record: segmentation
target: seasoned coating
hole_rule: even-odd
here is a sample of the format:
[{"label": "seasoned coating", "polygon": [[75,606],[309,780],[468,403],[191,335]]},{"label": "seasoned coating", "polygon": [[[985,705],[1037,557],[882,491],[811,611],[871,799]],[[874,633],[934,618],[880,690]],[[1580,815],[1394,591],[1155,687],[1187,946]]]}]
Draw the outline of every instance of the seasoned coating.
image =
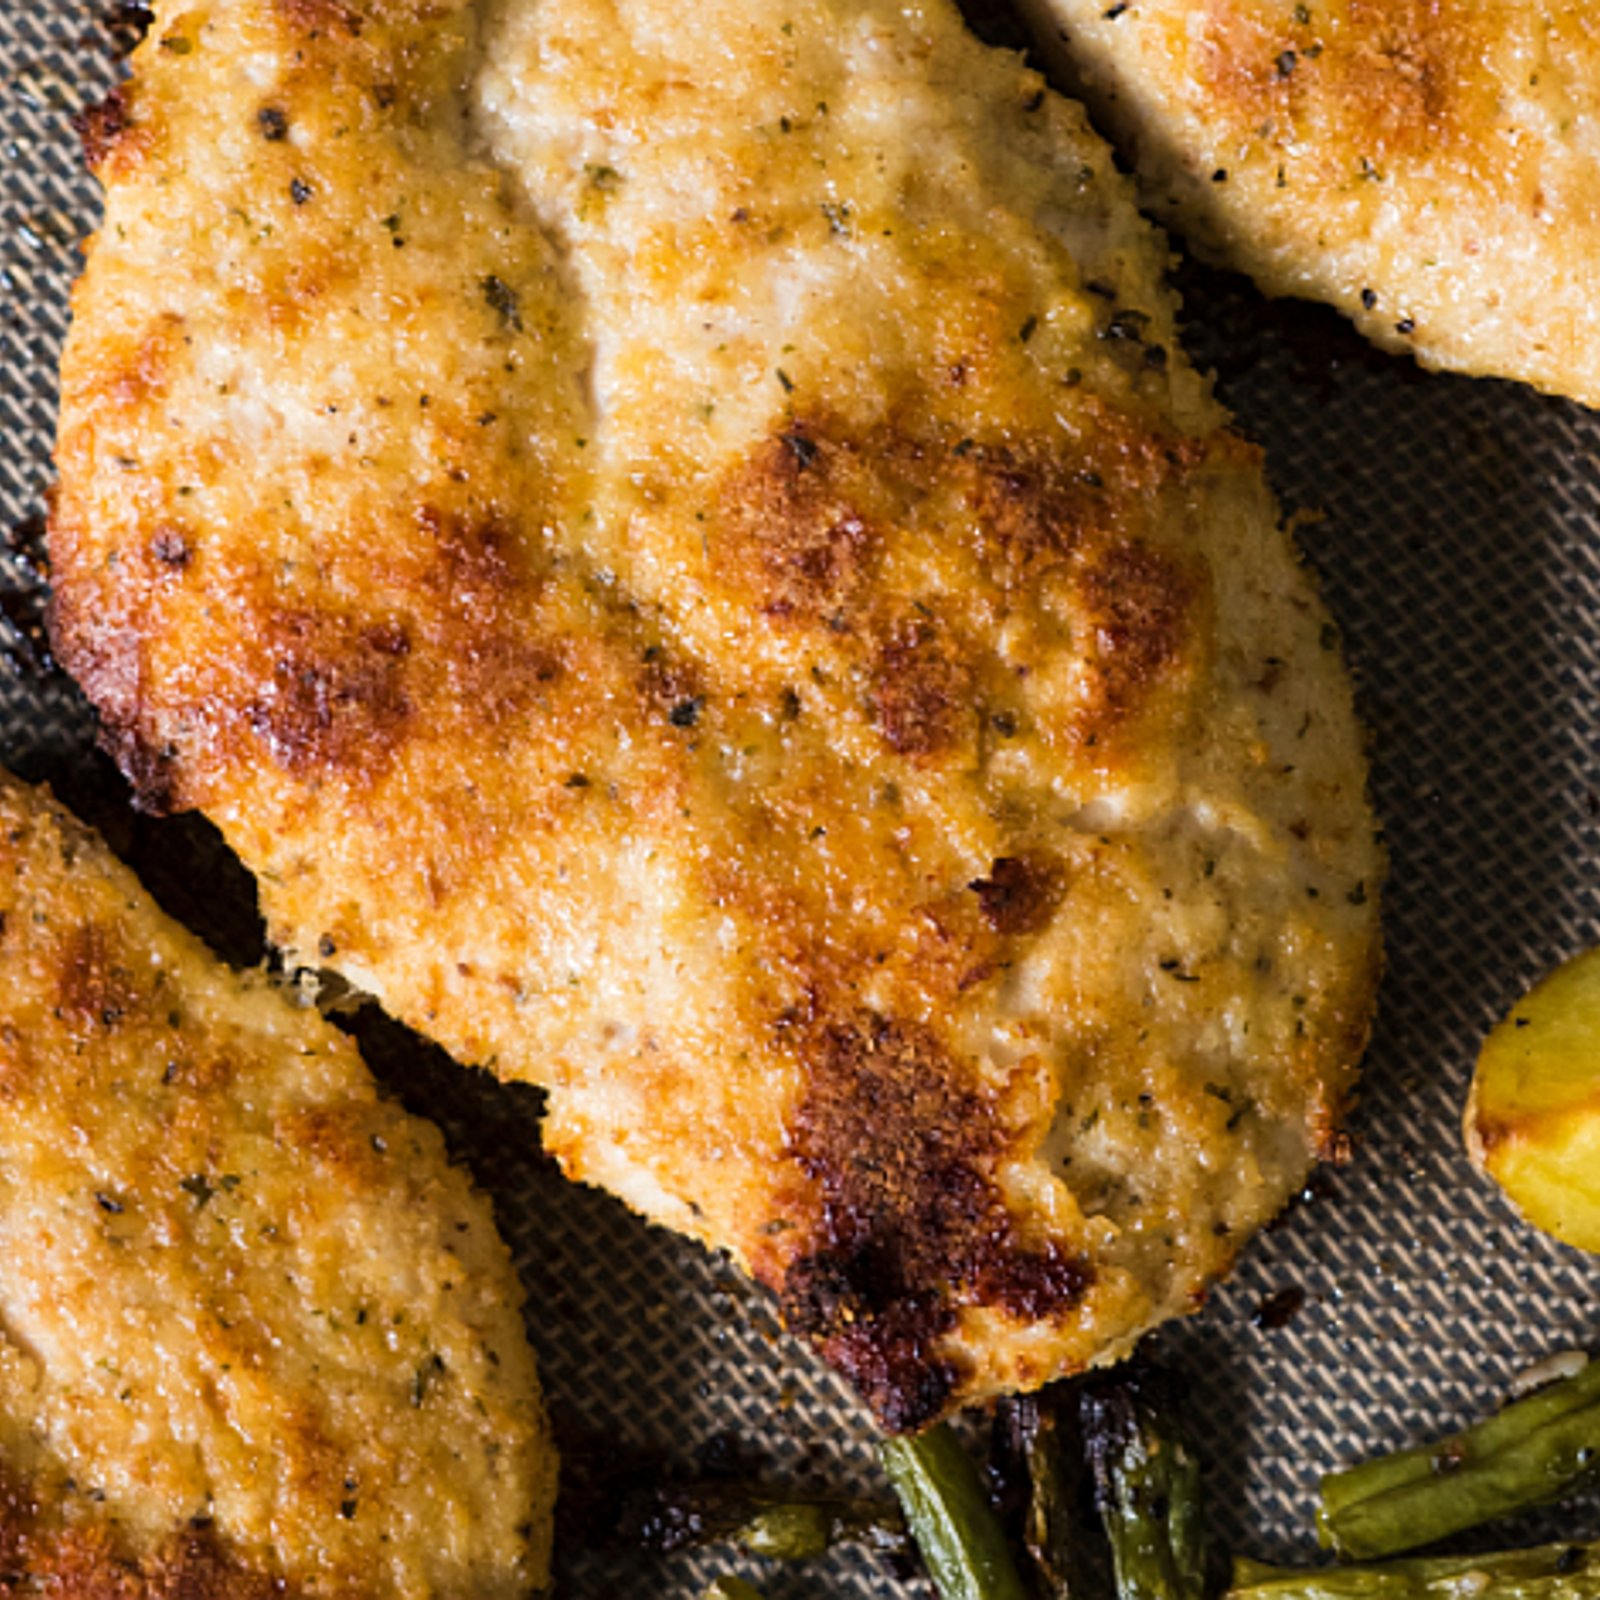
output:
[{"label": "seasoned coating", "polygon": [[350,1041],[271,981],[227,969],[156,907],[101,842],[45,796],[0,774],[0,1559],[6,1583],[75,1600],[267,1600],[271,1597],[516,1597],[545,1581],[555,1466],[519,1309],[521,1293],[485,1201],[448,1161],[438,1131],[379,1096]]},{"label": "seasoned coating", "polygon": [[1191,1306],[1333,1140],[1371,1009],[1377,860],[1338,642],[1280,530],[1257,463],[1176,349],[1162,248],[1082,116],[1013,58],[976,45],[948,7],[875,0],[505,0],[232,0],[161,13],[99,151],[108,212],[79,290],[64,373],[53,634],[149,805],[203,807],[259,877],[272,936],[302,961],[331,965],[460,1057],[551,1088],[546,1143],[573,1176],[607,1186],[650,1217],[735,1253],[892,1429],[1123,1351],[1148,1325]]},{"label": "seasoned coating", "polygon": [[1267,293],[1326,301],[1340,309],[1375,343],[1432,367],[1513,378],[1600,406],[1600,33],[1587,0],[1538,5],[1486,0],[1022,0],[1047,54],[1129,156],[1147,205],[1207,257],[1252,275]]}]

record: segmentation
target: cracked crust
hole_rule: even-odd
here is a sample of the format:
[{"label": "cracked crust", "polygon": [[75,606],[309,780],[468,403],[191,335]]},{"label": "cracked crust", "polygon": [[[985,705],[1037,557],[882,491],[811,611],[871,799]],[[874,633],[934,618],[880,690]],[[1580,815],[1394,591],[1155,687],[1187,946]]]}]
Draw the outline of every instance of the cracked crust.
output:
[{"label": "cracked crust", "polygon": [[56,647],[98,705],[109,743],[151,803],[203,807],[258,875],[273,937],[330,963],[460,1057],[551,1088],[547,1143],[571,1175],[606,1185],[651,1217],[735,1252],[893,1428],[1120,1353],[1150,1324],[1193,1305],[1326,1145],[1350,1092],[1373,996],[1377,861],[1348,686],[1330,628],[1278,524],[1257,463],[1176,349],[1163,250],[1081,116],[1012,58],[977,46],[943,3],[909,12],[884,0],[709,0],[690,27],[667,0],[314,7],[236,0],[162,12],[134,65],[129,161],[102,152],[109,211],[74,303],[52,537]]}]

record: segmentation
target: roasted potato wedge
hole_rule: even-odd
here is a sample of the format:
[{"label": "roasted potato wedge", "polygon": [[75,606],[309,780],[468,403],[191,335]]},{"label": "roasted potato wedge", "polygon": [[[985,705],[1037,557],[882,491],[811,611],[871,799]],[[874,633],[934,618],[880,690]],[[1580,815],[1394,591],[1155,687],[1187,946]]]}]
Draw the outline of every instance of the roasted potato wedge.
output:
[{"label": "roasted potato wedge", "polygon": [[1465,1114],[1464,1135],[1473,1162],[1496,1181],[1528,1220],[1568,1244],[1600,1252],[1600,947],[1582,952],[1553,971],[1520,1000],[1489,1035],[1481,1051]]}]

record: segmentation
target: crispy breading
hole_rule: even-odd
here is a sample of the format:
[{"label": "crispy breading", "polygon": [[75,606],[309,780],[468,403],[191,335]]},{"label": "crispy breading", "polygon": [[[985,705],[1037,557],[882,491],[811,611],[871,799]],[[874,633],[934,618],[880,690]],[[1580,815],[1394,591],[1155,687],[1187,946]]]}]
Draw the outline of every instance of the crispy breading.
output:
[{"label": "crispy breading", "polygon": [[332,966],[463,1059],[550,1087],[547,1143],[571,1175],[609,1187],[648,1216],[736,1253],[892,1429],[1123,1351],[1153,1322],[1191,1307],[1332,1140],[1367,1030],[1374,981],[1376,853],[1349,690],[1332,630],[1279,525],[1258,464],[1176,348],[1163,248],[1081,114],[1012,57],[979,47],[943,1],[607,0],[234,0],[160,12],[99,158],[108,211],[80,287],[64,370],[53,636],[148,804],[204,808],[259,877],[272,937],[303,960]]},{"label": "crispy breading", "polygon": [[348,1039],[277,984],[227,968],[159,910],[103,843],[44,795],[0,773],[0,1569],[5,1581],[76,1600],[485,1597],[522,1596],[547,1576],[555,1465],[520,1312],[521,1292],[485,1200],[449,1162],[438,1131],[381,1096]]},{"label": "crispy breading", "polygon": [[1600,33],[1585,0],[1530,6],[1499,0],[1216,0],[1023,0],[1046,52],[1129,154],[1147,204],[1209,258],[1250,274],[1268,293],[1323,300],[1341,309],[1374,343],[1432,367],[1513,378],[1600,406]]}]

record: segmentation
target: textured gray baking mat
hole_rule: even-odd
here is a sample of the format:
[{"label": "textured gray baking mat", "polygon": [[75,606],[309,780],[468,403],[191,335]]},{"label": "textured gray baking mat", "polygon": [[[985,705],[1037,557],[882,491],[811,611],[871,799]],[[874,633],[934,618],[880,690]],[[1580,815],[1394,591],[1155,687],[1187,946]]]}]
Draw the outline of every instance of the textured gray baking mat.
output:
[{"label": "textured gray baking mat", "polygon": [[[1193,1382],[1218,1525],[1233,1543],[1268,1557],[1311,1556],[1314,1477],[1329,1465],[1450,1427],[1478,1411],[1520,1366],[1559,1348],[1600,1342],[1600,1261],[1558,1247],[1521,1225],[1461,1157],[1456,1123],[1477,1044],[1489,1023],[1542,969],[1600,935],[1600,417],[1506,386],[1432,377],[1369,353],[1329,315],[1265,303],[1235,280],[1184,269],[1191,347],[1218,377],[1245,430],[1267,447],[1271,472],[1344,632],[1372,736],[1374,789],[1393,859],[1386,908],[1388,967],[1351,1161],[1254,1248],[1202,1315],[1161,1338]],[[460,1071],[392,1027],[375,1024],[366,1043],[376,1068],[416,1107],[436,1117],[494,1197],[529,1293],[530,1323],[575,1485],[631,1458],[688,1467],[731,1437],[775,1479],[848,1483],[871,1472],[870,1431],[843,1387],[780,1333],[768,1302],[725,1264],[628,1216],[609,1198],[564,1183],[537,1155],[538,1097]],[[0,755],[32,776],[49,776],[104,826],[170,906],[236,958],[260,951],[248,884],[201,823],[134,820],[115,779],[90,753],[91,723],[68,686],[39,669],[30,553],[48,480],[55,366],[77,246],[95,207],[67,118],[109,86],[131,26],[100,6],[0,0],[0,531]],[[608,1540],[603,1509],[585,1525],[575,1498],[558,1564],[563,1595],[695,1596],[724,1558],[648,1558]],[[864,1557],[841,1556],[817,1567],[758,1574],[771,1600],[911,1593]],[[1528,1526],[1548,1533],[1600,1535],[1600,1505],[1592,1500]]]}]

